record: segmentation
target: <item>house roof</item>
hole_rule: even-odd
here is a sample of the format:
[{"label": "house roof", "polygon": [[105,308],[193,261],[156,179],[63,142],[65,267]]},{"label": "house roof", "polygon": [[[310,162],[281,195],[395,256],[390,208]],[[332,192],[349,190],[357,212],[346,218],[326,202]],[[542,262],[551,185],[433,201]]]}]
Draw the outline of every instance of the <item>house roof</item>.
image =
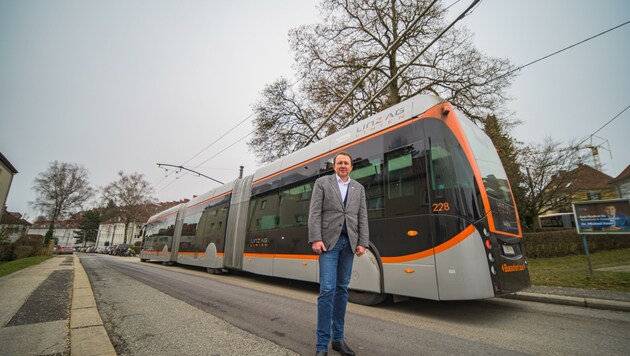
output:
[{"label": "house roof", "polygon": [[29,225],[27,226],[33,225],[21,217],[22,215],[18,213],[12,212],[7,211],[5,207],[5,209],[0,220],[0,225]]},{"label": "house roof", "polygon": [[17,174],[18,172],[15,168],[1,152],[0,153],[0,162],[2,162],[13,174]]},{"label": "house roof", "polygon": [[612,177],[586,164],[580,164],[578,167],[571,171],[562,173],[569,176],[573,190],[599,190],[608,188],[612,188],[612,184],[610,184]]},{"label": "house roof", "polygon": [[616,183],[620,181],[624,181],[625,180],[630,179],[630,165],[628,165],[619,175],[610,181],[610,183]]},{"label": "house roof", "polygon": [[[147,221],[151,216],[159,212],[180,204],[185,203],[189,201],[188,199],[183,199],[179,201],[159,202],[154,204],[150,204],[146,206],[144,210],[138,217],[136,221],[138,223],[143,223]],[[115,214],[105,218],[102,223],[106,224],[119,223],[124,221],[121,216]]]},{"label": "house roof", "polygon": [[[56,221],[54,225],[55,229],[74,229],[78,228],[80,224],[80,220],[74,219],[64,220]],[[46,229],[50,226],[51,220],[38,220],[33,224],[32,228],[39,229]]]}]

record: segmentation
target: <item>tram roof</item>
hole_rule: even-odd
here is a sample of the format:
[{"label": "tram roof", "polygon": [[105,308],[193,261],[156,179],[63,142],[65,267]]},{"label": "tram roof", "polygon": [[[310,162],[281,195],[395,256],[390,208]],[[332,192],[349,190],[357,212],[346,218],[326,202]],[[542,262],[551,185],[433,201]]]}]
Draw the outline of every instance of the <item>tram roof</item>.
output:
[{"label": "tram roof", "polygon": [[[443,98],[433,95],[417,95],[384,110],[346,128],[328,136],[295,152],[270,163],[256,170],[253,179],[255,183],[258,180],[272,175],[276,173],[308,161],[309,160],[332,151],[370,135],[382,131],[421,114],[438,104],[444,102]],[[366,129],[369,125],[370,129]]]},{"label": "tram roof", "polygon": [[177,205],[162,211],[149,217],[148,222],[155,220],[173,213],[178,211],[179,210],[181,206],[185,205],[187,203],[181,203]]},{"label": "tram roof", "polygon": [[[284,170],[301,164],[370,135],[385,130],[402,122],[420,115],[436,105],[445,101],[436,95],[417,95],[384,110],[344,129],[328,136],[297,151],[257,169],[253,175],[253,181],[268,177]],[[229,192],[233,189],[235,180],[222,185],[194,198],[184,205],[189,208],[205,201]],[[150,217],[150,221],[177,211],[184,204],[180,204]],[[370,129],[365,129],[368,125]]]}]

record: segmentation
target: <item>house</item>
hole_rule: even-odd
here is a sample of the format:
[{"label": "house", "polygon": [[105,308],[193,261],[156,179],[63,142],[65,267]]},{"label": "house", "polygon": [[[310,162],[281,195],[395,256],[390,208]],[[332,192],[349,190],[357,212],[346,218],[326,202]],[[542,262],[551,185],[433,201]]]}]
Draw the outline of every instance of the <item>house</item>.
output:
[{"label": "house", "polygon": [[625,198],[630,199],[630,165],[628,165],[619,175],[609,182],[614,185],[617,189],[618,197],[621,198]]},{"label": "house", "polygon": [[22,218],[22,214],[15,212],[9,212],[5,206],[3,210],[2,208],[3,213],[0,218],[0,235],[7,235],[1,237],[6,237],[7,241],[11,243],[17,241],[20,237],[24,236],[28,233],[31,223]]},{"label": "house", "polygon": [[109,217],[106,216],[99,226],[96,243],[97,247],[111,246],[119,244],[126,243],[133,245],[138,242],[142,242],[141,228],[147,221],[149,217],[159,212],[188,201],[188,198],[180,201],[174,201],[151,204],[141,208],[142,213],[137,217],[136,221],[131,221],[127,229],[127,234],[125,239],[125,219],[122,214],[114,211]]},{"label": "house", "polygon": [[[9,192],[13,177],[18,172],[5,156],[0,152],[0,207],[5,207],[7,197]],[[0,209],[0,220],[2,217],[5,209]]]},{"label": "house", "polygon": [[[552,197],[552,202],[557,208],[547,211],[548,214],[555,213],[563,213],[572,212],[572,203],[578,201],[614,199],[618,198],[617,188],[611,183],[612,177],[586,164],[580,164],[574,170],[559,173],[557,177],[548,185],[555,188],[556,196]],[[562,185],[561,189],[557,189],[559,185]]]},{"label": "house", "polygon": [[119,216],[115,216],[101,222],[97,235],[96,244],[97,247],[110,246],[121,244],[125,242],[132,245],[137,241],[141,241],[140,232],[143,222],[130,222],[127,232],[127,237],[125,240],[125,223],[123,218]]},{"label": "house", "polygon": [[[55,222],[53,236],[57,241],[57,245],[62,246],[76,246],[76,236],[74,232],[78,230],[80,222],[80,214],[76,214],[68,220],[57,221]],[[38,220],[29,228],[28,233],[30,235],[40,235],[45,236],[51,223],[51,220]]]}]

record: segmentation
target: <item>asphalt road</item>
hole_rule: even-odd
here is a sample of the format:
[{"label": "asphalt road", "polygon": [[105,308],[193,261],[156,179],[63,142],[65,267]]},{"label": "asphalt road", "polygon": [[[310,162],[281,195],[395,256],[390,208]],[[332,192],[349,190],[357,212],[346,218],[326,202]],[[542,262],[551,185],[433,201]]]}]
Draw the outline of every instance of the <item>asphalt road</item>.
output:
[{"label": "asphalt road", "polygon": [[[137,258],[126,258],[83,254],[81,261],[90,279],[101,317],[119,355],[205,354],[210,355],[259,355],[310,354],[314,353],[317,285],[248,274],[210,275],[198,269],[139,262]],[[630,313],[495,298],[481,301],[439,302],[415,299],[396,304],[388,303],[374,308],[349,304],[346,323],[346,339],[359,355],[422,355],[533,354],[590,355],[594,353],[610,355],[625,355],[630,348]]]}]

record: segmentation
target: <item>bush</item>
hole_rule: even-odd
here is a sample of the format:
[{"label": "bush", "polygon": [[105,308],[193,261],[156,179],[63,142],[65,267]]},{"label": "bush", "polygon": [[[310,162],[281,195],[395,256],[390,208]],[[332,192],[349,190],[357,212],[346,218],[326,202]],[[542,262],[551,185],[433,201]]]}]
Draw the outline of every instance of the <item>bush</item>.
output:
[{"label": "bush", "polygon": [[13,244],[0,244],[0,261],[11,261],[15,259],[14,251],[15,245]]},{"label": "bush", "polygon": [[15,256],[15,259],[20,259],[28,257],[32,257],[36,255],[36,250],[33,246],[23,245],[16,245],[15,248],[14,252]]},{"label": "bush", "polygon": [[132,247],[136,255],[139,255],[142,248],[142,242],[140,241],[136,241]]},{"label": "bush", "polygon": [[[530,258],[545,257],[557,257],[584,254],[584,248],[581,235],[577,234],[576,229],[565,229],[561,230],[556,230],[528,233],[524,233],[524,242],[526,254]],[[589,253],[606,250],[612,250],[630,247],[630,236],[626,235],[586,235],[586,239]]]}]

